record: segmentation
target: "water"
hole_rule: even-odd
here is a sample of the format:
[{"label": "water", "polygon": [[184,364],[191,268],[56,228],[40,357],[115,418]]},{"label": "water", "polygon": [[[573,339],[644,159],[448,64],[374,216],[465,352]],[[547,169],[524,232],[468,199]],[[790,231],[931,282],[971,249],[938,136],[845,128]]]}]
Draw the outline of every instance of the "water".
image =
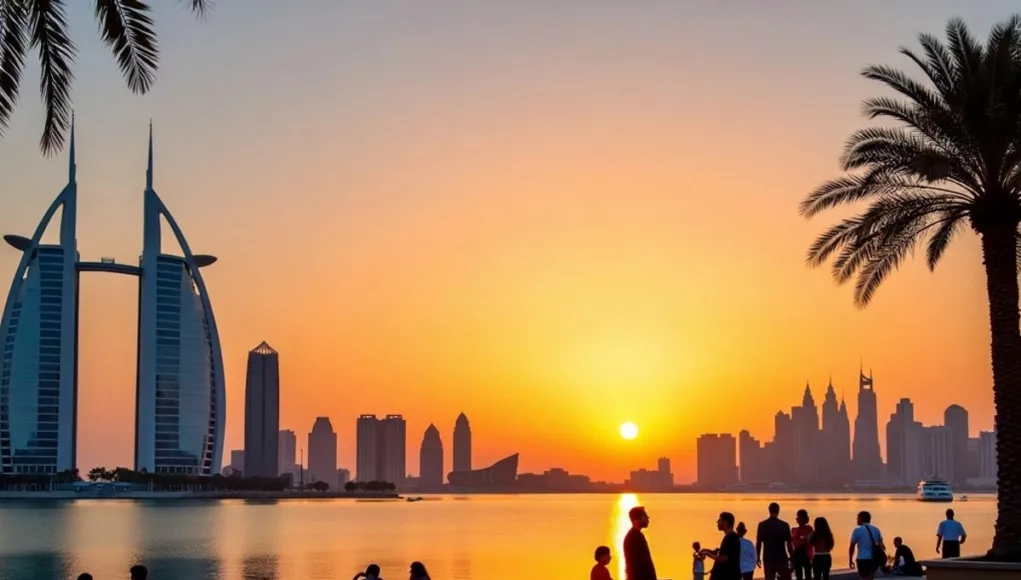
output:
[{"label": "water", "polygon": [[[617,579],[624,578],[618,551],[628,526],[627,511],[635,505],[646,505],[652,520],[647,535],[660,576],[678,580],[690,578],[690,545],[697,539],[707,546],[717,545],[720,537],[714,526],[720,511],[732,511],[753,530],[771,498],[780,500],[783,517],[791,521],[798,507],[828,518],[838,539],[834,566],[846,566],[846,542],[858,510],[869,510],[890,545],[894,535],[901,535],[920,559],[934,556],[935,530],[947,505],[916,502],[911,496],[865,496],[829,494],[805,496],[612,494],[608,495],[440,496],[415,503],[392,501],[319,500],[268,502],[222,501],[169,502],[93,501],[0,503],[0,580],[72,579],[80,572],[90,571],[98,580],[126,578],[131,563],[148,564],[153,580],[345,580],[372,561],[382,566],[384,578],[405,579],[410,561],[424,560],[434,580],[500,580],[519,577],[554,578],[586,578],[596,545],[610,545],[616,558],[611,567]],[[952,504],[970,534],[964,554],[985,552],[991,544],[996,504],[993,496],[977,496]]]}]

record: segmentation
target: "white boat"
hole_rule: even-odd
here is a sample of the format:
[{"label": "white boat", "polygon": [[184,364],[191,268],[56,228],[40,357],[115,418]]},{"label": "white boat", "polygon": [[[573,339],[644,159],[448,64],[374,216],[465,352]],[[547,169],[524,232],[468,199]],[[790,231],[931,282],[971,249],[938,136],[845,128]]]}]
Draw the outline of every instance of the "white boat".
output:
[{"label": "white boat", "polygon": [[949,484],[943,480],[926,480],[919,482],[915,498],[919,501],[934,502],[952,502],[954,498],[952,490]]}]

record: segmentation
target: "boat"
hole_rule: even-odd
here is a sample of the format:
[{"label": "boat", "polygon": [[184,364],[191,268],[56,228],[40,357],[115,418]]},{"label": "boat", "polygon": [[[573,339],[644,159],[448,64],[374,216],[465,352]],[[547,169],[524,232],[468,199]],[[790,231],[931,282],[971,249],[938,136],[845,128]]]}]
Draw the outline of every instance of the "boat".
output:
[{"label": "boat", "polygon": [[968,496],[966,495],[961,495],[958,501],[964,502],[968,501]]},{"label": "boat", "polygon": [[421,501],[424,499],[421,497],[410,497],[406,498],[407,503],[408,502],[414,502]]},{"label": "boat", "polygon": [[950,486],[946,481],[933,479],[920,481],[917,488],[916,497],[917,501],[932,502],[952,502],[954,498],[952,490]]}]

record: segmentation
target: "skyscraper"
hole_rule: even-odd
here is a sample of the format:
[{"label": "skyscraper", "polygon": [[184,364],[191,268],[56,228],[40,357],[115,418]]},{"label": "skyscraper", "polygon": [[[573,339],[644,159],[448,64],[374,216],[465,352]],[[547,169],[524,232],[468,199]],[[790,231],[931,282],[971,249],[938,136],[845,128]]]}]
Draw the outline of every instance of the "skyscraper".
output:
[{"label": "skyscraper", "polygon": [[797,450],[792,417],[782,411],[778,411],[774,418],[774,438],[771,450],[772,454],[771,458],[775,472],[775,481],[793,484],[796,478],[794,466]]},{"label": "skyscraper", "polygon": [[360,482],[379,481],[381,476],[379,463],[380,453],[380,439],[377,416],[373,415],[361,415],[357,420],[356,447],[356,480]]},{"label": "skyscraper", "polygon": [[472,470],[472,435],[469,420],[462,411],[457,418],[455,425],[453,437],[453,472],[468,471]]},{"label": "skyscraper", "polygon": [[331,489],[335,487],[335,483],[337,467],[337,436],[328,417],[317,417],[308,438],[308,471],[311,482],[321,481],[331,484]]},{"label": "skyscraper", "polygon": [[970,464],[968,450],[969,426],[969,416],[967,410],[957,404],[948,406],[944,413],[944,424],[950,432],[950,452],[953,457],[953,471],[946,476],[955,484],[964,484],[968,477],[968,472]]},{"label": "skyscraper", "polygon": [[359,482],[383,481],[395,484],[400,489],[403,485],[406,475],[406,423],[401,415],[388,415],[379,420],[375,415],[363,415],[358,418],[357,429],[356,477]]},{"label": "skyscraper", "polygon": [[791,418],[792,422],[794,442],[794,450],[793,481],[800,485],[812,485],[818,483],[819,475],[818,447],[820,442],[819,425],[819,414],[810,390],[810,386],[806,383],[801,406],[792,408]]},{"label": "skyscraper", "polygon": [[296,462],[297,456],[296,433],[292,430],[280,430],[278,437],[278,470],[280,474],[292,472]]},{"label": "skyscraper", "polygon": [[908,486],[913,486],[926,475],[923,468],[923,426],[914,419],[913,405],[910,399],[904,398],[897,404],[895,412],[891,416],[886,428],[887,446],[887,480],[893,483]]},{"label": "skyscraper", "polygon": [[979,432],[979,477],[985,479],[995,481],[998,475],[997,458],[997,437],[996,431],[991,432]]},{"label": "skyscraper", "polygon": [[401,415],[387,415],[379,424],[381,441],[380,445],[381,455],[379,462],[381,470],[379,479],[396,485],[398,489],[402,489],[407,474],[406,459],[406,422]]},{"label": "skyscraper", "polygon": [[843,485],[850,480],[851,450],[850,424],[846,406],[843,400],[838,403],[834,387],[830,379],[822,407],[822,420],[821,437],[822,447],[826,452],[820,455],[821,475],[821,483],[829,485]]},{"label": "skyscraper", "polygon": [[[98,262],[79,261],[76,243],[77,190],[74,133],[72,126],[68,182],[43,216],[31,238],[8,234],[4,239],[22,254],[6,302],[0,327],[4,346],[0,377],[0,474],[53,473],[76,468],[78,279],[81,272],[109,272],[139,277],[139,302],[134,467],[156,473],[211,475],[220,471],[223,453],[225,392],[222,357],[216,324],[200,269],[217,261],[213,256],[193,254],[177,223],[153,188],[153,144],[151,126],[143,206],[143,247],[140,267],[116,263],[105,258]],[[168,224],[184,256],[162,253],[161,219]],[[61,212],[58,244],[42,244],[42,237],[59,208]]]},{"label": "skyscraper", "polygon": [[884,471],[878,436],[878,420],[876,395],[871,374],[867,377],[860,371],[858,401],[858,412],[855,422],[852,463],[853,469],[853,477],[858,481],[875,481],[883,479]]},{"label": "skyscraper", "polygon": [[443,453],[443,446],[439,430],[431,423],[424,434],[420,452],[420,487],[424,490],[438,490],[442,488],[444,476]]},{"label": "skyscraper", "polygon": [[953,441],[952,430],[945,426],[920,427],[921,435],[921,454],[922,468],[925,478],[936,478],[949,480],[954,470]]},{"label": "skyscraper", "polygon": [[738,483],[737,456],[736,442],[732,435],[726,434],[702,434],[697,441],[697,482],[700,487],[719,488]]},{"label": "skyscraper", "polygon": [[766,478],[763,473],[762,447],[759,441],[751,436],[750,432],[746,430],[742,430],[739,434],[738,443],[740,462],[740,479],[741,483],[749,484],[755,482],[765,482]]},{"label": "skyscraper", "polygon": [[245,403],[245,475],[249,477],[275,477],[279,475],[278,457],[279,453],[279,364],[278,353],[264,341],[248,354]]}]

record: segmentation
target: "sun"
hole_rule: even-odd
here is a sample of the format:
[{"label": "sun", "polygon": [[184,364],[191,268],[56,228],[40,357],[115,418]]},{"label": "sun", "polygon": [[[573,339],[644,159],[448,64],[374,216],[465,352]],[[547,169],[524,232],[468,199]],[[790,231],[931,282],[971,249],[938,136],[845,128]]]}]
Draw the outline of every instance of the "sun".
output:
[{"label": "sun", "polygon": [[629,421],[624,423],[620,427],[620,434],[623,439],[628,440],[632,440],[636,438],[638,434],[638,427],[632,422]]}]

